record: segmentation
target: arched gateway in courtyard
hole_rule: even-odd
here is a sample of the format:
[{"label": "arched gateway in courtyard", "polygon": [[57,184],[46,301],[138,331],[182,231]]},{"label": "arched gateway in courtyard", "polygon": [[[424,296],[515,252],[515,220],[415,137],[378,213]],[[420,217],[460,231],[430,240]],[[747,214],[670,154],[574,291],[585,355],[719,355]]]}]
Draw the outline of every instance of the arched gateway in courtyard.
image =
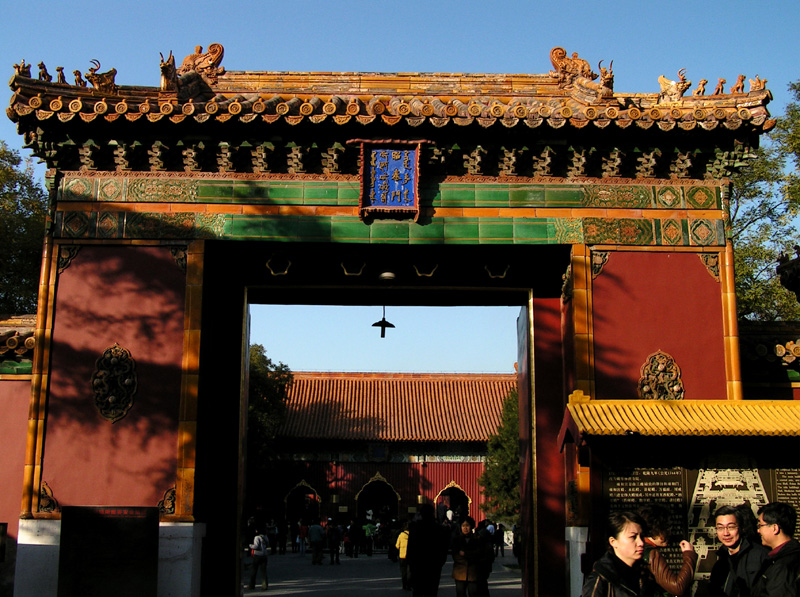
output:
[{"label": "arched gateway in courtyard", "polygon": [[[782,487],[782,450],[764,450],[763,439],[787,433],[778,421],[797,421],[793,402],[770,402],[778,393],[745,396],[741,379],[730,242],[726,242],[725,205],[729,172],[752,157],[761,133],[769,129],[768,92],[759,84],[714,95],[693,94],[685,78],[656,80],[648,93],[615,93],[613,72],[594,73],[579,56],[554,48],[550,73],[537,75],[236,72],[221,68],[222,48],[215,44],[176,65],[172,55],[161,64],[161,87],[118,86],[113,73],[87,72],[88,86],[39,80],[18,64],[9,115],[35,154],[47,162],[52,211],[45,246],[31,386],[8,397],[30,415],[3,422],[4,443],[21,448],[2,467],[25,475],[17,497],[0,512],[15,539],[17,594],[54,595],[70,578],[56,563],[74,531],[73,512],[129,521],[158,507],[157,583],[161,594],[238,595],[246,379],[247,307],[249,303],[464,305],[519,305],[519,363],[525,592],[530,595],[575,594],[581,578],[580,554],[602,550],[602,537],[586,547],[587,534],[609,509],[656,497],[670,504],[685,525],[714,498],[693,491],[714,472],[773,471],[766,489],[773,500]],[[743,398],[761,398],[766,419],[751,417]],[[749,454],[746,465],[732,454]]]}]

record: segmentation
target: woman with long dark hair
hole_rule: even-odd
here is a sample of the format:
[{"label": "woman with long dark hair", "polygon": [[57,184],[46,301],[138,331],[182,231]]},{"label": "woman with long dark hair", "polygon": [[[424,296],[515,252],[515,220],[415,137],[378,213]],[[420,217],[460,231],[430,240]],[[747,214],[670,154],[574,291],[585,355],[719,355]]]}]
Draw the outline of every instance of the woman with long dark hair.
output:
[{"label": "woman with long dark hair", "polygon": [[643,521],[638,514],[631,512],[614,512],[608,518],[608,535],[609,549],[594,565],[583,586],[582,597],[643,597],[645,593],[642,558],[644,549]]}]

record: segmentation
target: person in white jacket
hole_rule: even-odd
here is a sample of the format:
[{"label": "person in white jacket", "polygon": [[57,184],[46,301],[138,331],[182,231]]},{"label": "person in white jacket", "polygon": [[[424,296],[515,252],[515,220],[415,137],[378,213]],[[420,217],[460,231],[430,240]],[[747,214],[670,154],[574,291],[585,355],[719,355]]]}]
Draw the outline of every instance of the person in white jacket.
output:
[{"label": "person in white jacket", "polygon": [[265,590],[268,588],[268,578],[267,569],[268,559],[269,541],[266,536],[258,529],[256,529],[253,543],[249,546],[253,555],[253,559],[250,576],[249,589],[254,589],[259,568],[263,569],[263,574],[262,589]]}]

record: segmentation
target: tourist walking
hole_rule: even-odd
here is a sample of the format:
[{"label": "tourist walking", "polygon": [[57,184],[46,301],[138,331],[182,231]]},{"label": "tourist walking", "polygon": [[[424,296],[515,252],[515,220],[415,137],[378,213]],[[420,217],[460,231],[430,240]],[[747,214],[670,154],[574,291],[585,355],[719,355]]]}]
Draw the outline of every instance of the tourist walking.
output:
[{"label": "tourist walking", "polygon": [[253,558],[248,589],[254,589],[256,584],[257,576],[259,570],[263,570],[263,576],[261,588],[264,590],[268,589],[268,575],[267,571],[269,542],[266,535],[262,534],[260,530],[256,528],[253,543],[249,545]]},{"label": "tourist walking", "polygon": [[407,559],[407,552],[409,533],[408,529],[409,525],[405,521],[396,539],[395,546],[398,552],[399,565],[401,574],[402,590],[411,590],[409,567]]},{"label": "tourist walking", "polygon": [[340,564],[340,550],[342,535],[340,528],[329,517],[326,528],[326,535],[328,547],[330,554],[330,564]]},{"label": "tourist walking", "polygon": [[309,527],[309,541],[311,546],[312,556],[312,565],[321,565],[323,562],[323,554],[325,538],[325,531],[321,524],[321,521],[318,520]]},{"label": "tourist walking", "polygon": [[455,582],[456,593],[457,597],[479,597],[479,582],[481,575],[480,567],[482,562],[482,538],[474,533],[475,525],[475,520],[468,516],[461,522],[458,535],[454,538],[451,546],[453,561],[453,567],[452,576]]},{"label": "tourist walking", "polygon": [[419,519],[409,526],[409,534],[406,559],[409,565],[413,597],[437,597],[442,568],[446,560],[449,542],[449,535],[446,529],[435,521],[435,511],[433,505],[426,503],[420,506]]}]

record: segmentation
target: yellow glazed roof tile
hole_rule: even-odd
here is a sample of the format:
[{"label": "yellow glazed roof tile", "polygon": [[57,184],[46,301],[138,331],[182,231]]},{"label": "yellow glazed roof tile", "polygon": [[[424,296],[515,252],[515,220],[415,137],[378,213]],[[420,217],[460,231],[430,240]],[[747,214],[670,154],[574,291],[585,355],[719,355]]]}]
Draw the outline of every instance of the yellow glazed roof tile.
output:
[{"label": "yellow glazed roof tile", "polygon": [[562,435],[569,431],[574,437],[638,435],[645,436],[788,436],[800,435],[800,401],[746,401],[704,400],[663,401],[651,400],[591,400],[573,395],[567,408]]}]

